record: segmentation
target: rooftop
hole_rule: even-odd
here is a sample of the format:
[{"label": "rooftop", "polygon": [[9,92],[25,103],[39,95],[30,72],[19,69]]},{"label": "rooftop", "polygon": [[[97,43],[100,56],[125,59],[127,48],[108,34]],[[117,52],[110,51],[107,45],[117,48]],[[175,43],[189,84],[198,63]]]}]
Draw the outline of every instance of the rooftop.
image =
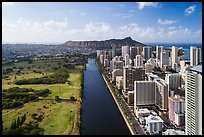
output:
[{"label": "rooftop", "polygon": [[195,71],[201,73],[202,73],[202,65],[198,65],[196,66],[195,66],[189,69],[192,71]]},{"label": "rooftop", "polygon": [[137,110],[141,113],[150,113],[150,111],[146,108],[142,109]]},{"label": "rooftop", "polygon": [[159,116],[149,115],[146,119],[147,123],[154,122],[163,122],[163,121]]}]

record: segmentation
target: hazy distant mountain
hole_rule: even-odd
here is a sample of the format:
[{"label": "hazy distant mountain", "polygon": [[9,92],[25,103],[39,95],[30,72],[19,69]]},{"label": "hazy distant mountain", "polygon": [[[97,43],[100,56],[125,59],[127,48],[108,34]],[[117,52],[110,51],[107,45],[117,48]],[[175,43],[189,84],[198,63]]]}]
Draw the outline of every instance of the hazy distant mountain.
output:
[{"label": "hazy distant mountain", "polygon": [[127,45],[130,46],[143,46],[141,47],[145,46],[145,45],[132,39],[131,37],[127,37],[123,39],[113,39],[102,41],[68,41],[63,44],[64,45],[70,47],[88,48],[99,49],[104,49],[104,48],[108,49],[112,47],[113,46],[119,47]]}]

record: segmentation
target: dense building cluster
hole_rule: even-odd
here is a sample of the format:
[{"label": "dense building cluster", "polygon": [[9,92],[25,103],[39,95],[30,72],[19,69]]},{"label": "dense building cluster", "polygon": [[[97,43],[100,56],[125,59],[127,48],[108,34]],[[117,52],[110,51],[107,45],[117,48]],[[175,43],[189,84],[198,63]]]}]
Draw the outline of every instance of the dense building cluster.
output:
[{"label": "dense building cluster", "polygon": [[[116,55],[116,47],[114,47],[110,50],[97,50],[97,57],[111,79],[111,81],[117,89],[122,91],[122,94],[126,99],[128,105],[133,108],[134,113],[139,120],[141,125],[145,125],[144,127],[148,132],[150,134],[183,134],[191,135],[196,134],[202,134],[202,66],[200,60],[200,49],[193,46],[190,49],[190,60],[180,60],[178,56],[178,47],[172,45],[171,51],[167,50],[162,46],[156,46],[156,56],[153,55],[152,47],[148,46],[143,47],[135,46],[130,47],[128,46],[122,46],[121,51],[121,55]],[[167,119],[171,124],[171,128],[166,131],[164,126]],[[160,76],[164,75],[164,77]]]}]

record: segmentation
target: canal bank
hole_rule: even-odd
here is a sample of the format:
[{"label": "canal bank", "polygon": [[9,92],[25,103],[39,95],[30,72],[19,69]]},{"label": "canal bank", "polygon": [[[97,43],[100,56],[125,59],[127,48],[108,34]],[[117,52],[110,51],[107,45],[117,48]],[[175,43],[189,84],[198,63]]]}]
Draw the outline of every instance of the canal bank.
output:
[{"label": "canal bank", "polygon": [[126,124],[128,127],[132,135],[136,135],[136,134],[133,130],[129,124],[129,123],[121,108],[116,99],[111,88],[110,87],[104,75],[102,73],[102,76],[105,82],[106,82],[106,86],[107,85],[112,96],[120,111],[126,123]]},{"label": "canal bank", "polygon": [[[124,119],[127,126],[132,135],[136,135],[135,131],[132,129],[129,123],[127,118],[126,117],[119,104],[113,93],[113,92],[107,80],[104,75],[100,72],[100,73],[102,76],[109,90],[109,91],[111,94],[120,112],[123,118]],[[97,62],[96,62],[98,69],[99,67],[99,66]]]}]

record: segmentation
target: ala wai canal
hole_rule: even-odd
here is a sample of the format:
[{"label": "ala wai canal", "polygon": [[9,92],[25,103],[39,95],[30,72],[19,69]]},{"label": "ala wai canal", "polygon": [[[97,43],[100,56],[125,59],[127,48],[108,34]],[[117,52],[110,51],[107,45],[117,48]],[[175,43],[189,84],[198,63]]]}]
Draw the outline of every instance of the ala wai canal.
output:
[{"label": "ala wai canal", "polygon": [[80,134],[83,135],[131,135],[131,134],[113,98],[108,88],[99,71],[94,59],[88,59],[88,63],[86,65],[86,69],[84,73],[84,87],[82,100],[83,100],[82,104],[81,121],[81,129]]}]

